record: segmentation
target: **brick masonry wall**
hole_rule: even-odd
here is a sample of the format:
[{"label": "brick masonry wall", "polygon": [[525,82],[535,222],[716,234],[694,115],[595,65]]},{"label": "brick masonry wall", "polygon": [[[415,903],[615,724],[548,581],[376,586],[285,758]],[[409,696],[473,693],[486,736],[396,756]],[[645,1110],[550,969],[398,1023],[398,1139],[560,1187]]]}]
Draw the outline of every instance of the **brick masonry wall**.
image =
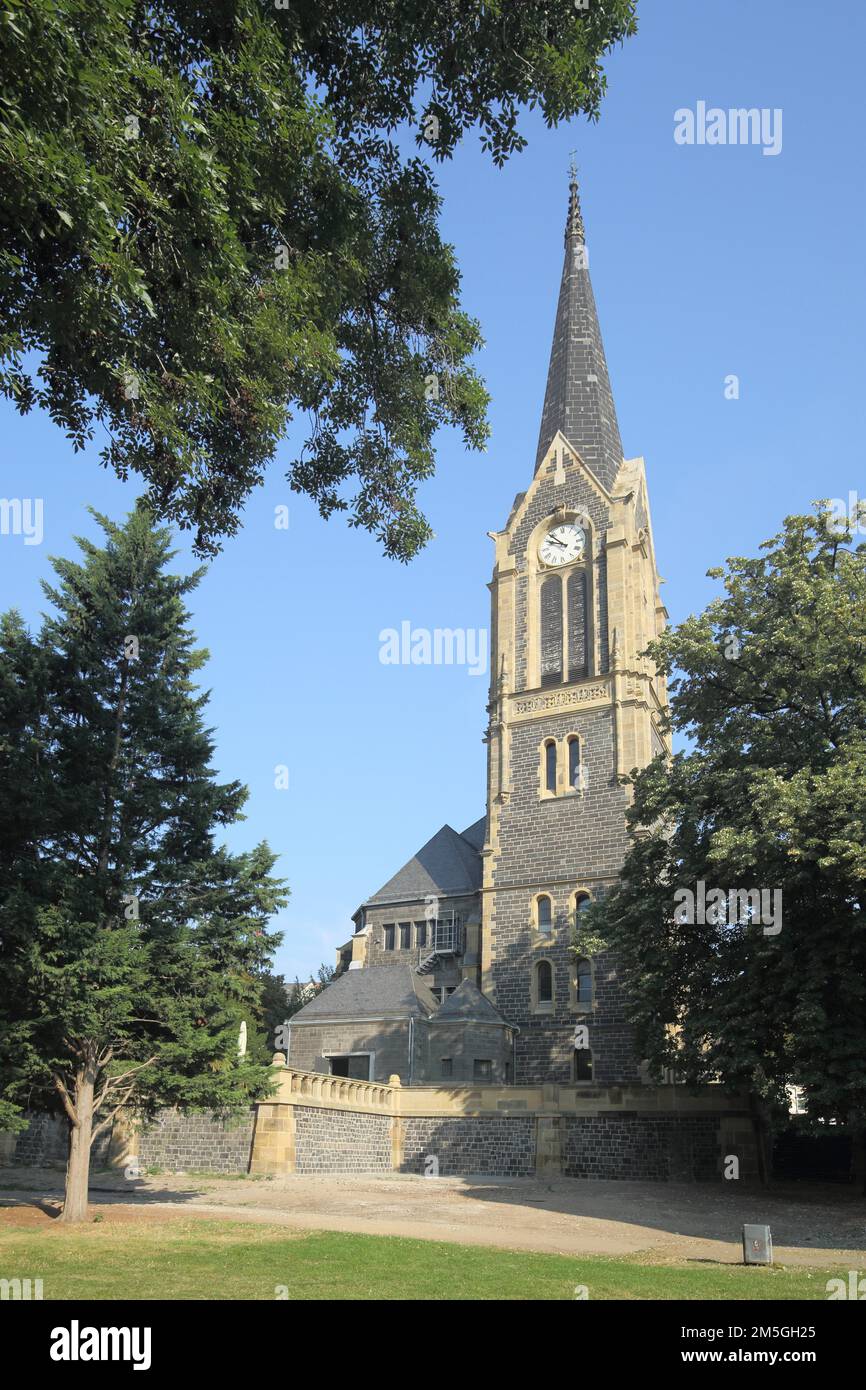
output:
[{"label": "brick masonry wall", "polygon": [[444,1120],[432,1118],[408,1118],[404,1120],[404,1145],[401,1172],[424,1174],[427,1157],[433,1156],[438,1160],[440,1177],[473,1173],[515,1177],[532,1175],[535,1165],[535,1122],[532,1116],[470,1117]]},{"label": "brick masonry wall", "polygon": [[156,1167],[172,1171],[202,1171],[220,1173],[244,1173],[248,1170],[254,1126],[253,1112],[235,1127],[204,1114],[191,1114],[169,1109],[164,1111],[152,1122],[141,1129],[134,1144],[140,1164],[143,1168]]},{"label": "brick masonry wall", "polygon": [[365,1114],[308,1107],[295,1107],[295,1158],[297,1173],[355,1173],[391,1171],[391,1118],[386,1115]]},{"label": "brick masonry wall", "polygon": [[561,1120],[561,1158],[563,1175],[578,1178],[680,1181],[718,1179],[722,1167],[718,1118],[710,1115],[697,1115],[688,1117],[617,1114],[592,1117],[563,1116]]}]

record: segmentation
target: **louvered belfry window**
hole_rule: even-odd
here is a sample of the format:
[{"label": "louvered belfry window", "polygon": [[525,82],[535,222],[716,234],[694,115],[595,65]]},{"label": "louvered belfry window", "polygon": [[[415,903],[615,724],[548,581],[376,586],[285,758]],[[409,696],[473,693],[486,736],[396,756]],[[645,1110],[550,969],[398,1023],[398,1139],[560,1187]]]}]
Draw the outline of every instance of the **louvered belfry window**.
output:
[{"label": "louvered belfry window", "polygon": [[562,681],[563,657],[563,610],[562,579],[558,574],[546,578],[541,585],[540,610],[541,685],[557,684]]},{"label": "louvered belfry window", "polygon": [[591,577],[587,562],[573,567],[565,574],[548,574],[541,581],[538,599],[540,686],[585,680],[591,673]]},{"label": "louvered belfry window", "polygon": [[569,680],[577,680],[585,678],[588,673],[587,648],[587,622],[586,605],[587,583],[585,570],[575,570],[570,575],[567,582],[568,614],[568,662]]}]

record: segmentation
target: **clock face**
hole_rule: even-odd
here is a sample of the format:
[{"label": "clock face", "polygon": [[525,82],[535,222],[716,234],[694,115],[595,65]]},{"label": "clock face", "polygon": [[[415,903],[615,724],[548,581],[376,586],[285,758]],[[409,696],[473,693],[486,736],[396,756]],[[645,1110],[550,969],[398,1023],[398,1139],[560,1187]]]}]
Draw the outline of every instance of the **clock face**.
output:
[{"label": "clock face", "polygon": [[582,527],[573,523],[563,523],[552,528],[543,538],[539,548],[539,556],[546,565],[559,566],[574,562],[583,556],[586,544],[586,536]]}]

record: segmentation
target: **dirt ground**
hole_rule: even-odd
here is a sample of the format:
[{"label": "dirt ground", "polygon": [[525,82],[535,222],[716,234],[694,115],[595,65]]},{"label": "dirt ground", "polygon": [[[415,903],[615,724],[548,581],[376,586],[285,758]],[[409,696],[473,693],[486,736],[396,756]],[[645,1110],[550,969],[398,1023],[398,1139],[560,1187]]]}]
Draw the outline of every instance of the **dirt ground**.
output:
[{"label": "dirt ground", "polygon": [[[841,1187],[794,1185],[766,1192],[730,1184],[667,1184],[559,1179],[426,1178],[410,1176],[304,1176],[258,1179],[166,1174],[126,1180],[121,1173],[95,1173],[91,1180],[91,1214],[109,1222],[221,1216],[228,1219],[284,1225],[291,1230],[325,1229],[403,1236],[567,1254],[638,1255],[651,1262],[685,1259],[741,1263],[741,1228],[744,1222],[768,1223],[772,1229],[775,1259],[781,1264],[822,1266],[846,1261],[859,1268],[866,1258],[866,1200]],[[60,1208],[63,1176],[57,1170],[0,1168],[0,1229],[53,1225]]]}]

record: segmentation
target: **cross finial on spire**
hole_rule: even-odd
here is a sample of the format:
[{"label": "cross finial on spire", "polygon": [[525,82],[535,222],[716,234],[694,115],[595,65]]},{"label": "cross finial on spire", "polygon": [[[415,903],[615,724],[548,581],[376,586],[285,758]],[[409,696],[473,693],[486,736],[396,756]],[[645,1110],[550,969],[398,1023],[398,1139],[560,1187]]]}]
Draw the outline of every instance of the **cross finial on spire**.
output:
[{"label": "cross finial on spire", "polygon": [[580,204],[577,176],[576,151],[572,151],[570,162],[569,207],[565,235],[566,247],[571,241],[582,246],[585,242],[585,233]]}]

